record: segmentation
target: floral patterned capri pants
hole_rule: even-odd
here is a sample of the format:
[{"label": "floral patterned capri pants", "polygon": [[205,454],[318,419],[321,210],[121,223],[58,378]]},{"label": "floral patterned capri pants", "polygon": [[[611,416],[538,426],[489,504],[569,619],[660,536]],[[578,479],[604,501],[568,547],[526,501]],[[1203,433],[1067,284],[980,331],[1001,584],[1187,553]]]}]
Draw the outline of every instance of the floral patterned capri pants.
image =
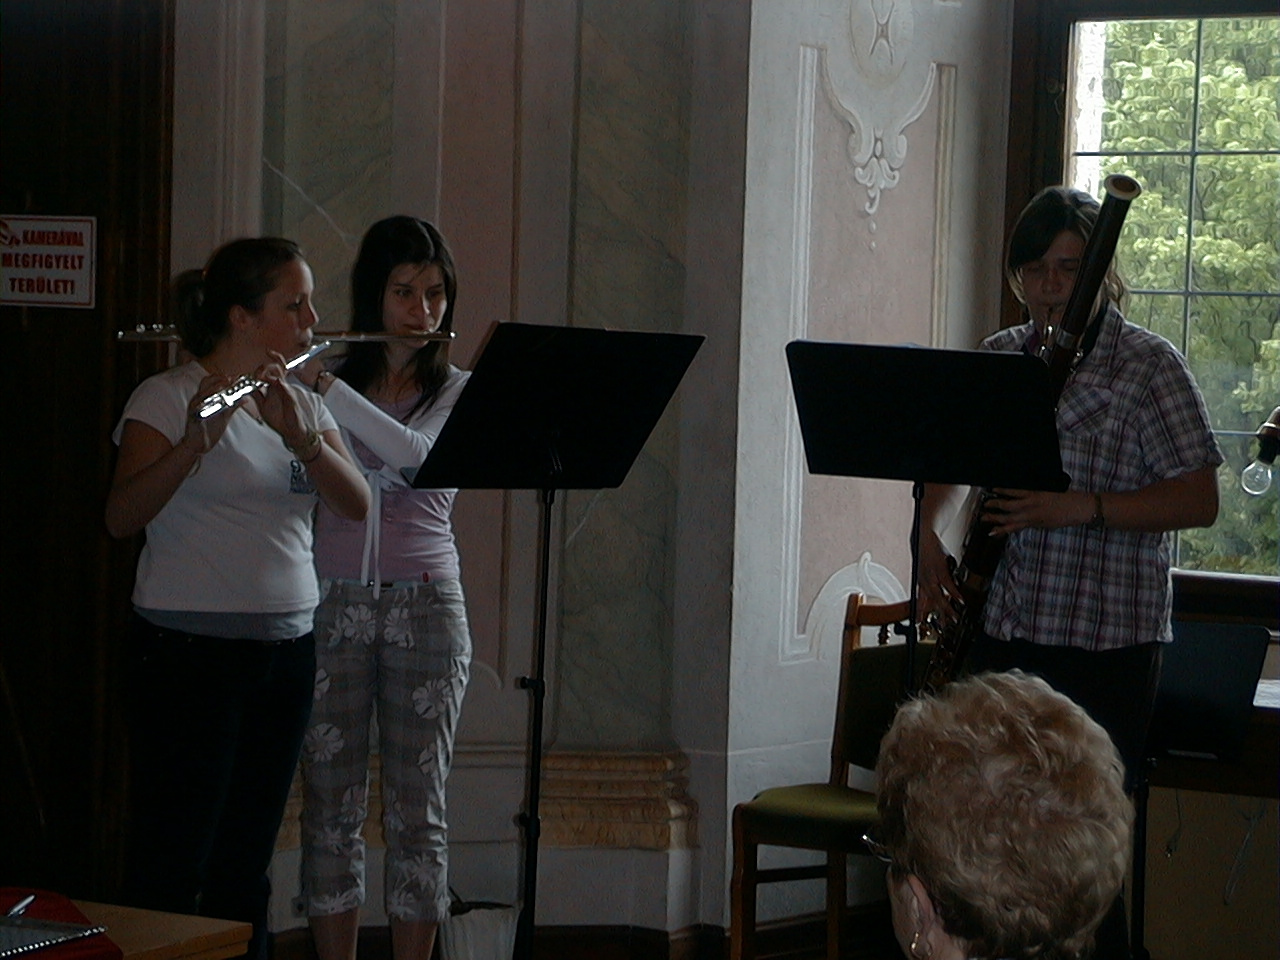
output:
[{"label": "floral patterned capri pants", "polygon": [[394,584],[374,600],[372,589],[353,581],[324,581],[315,623],[317,669],[312,717],[303,748],[304,804],[302,819],[302,896],[309,916],[339,914],[359,907],[365,899],[365,844],[361,833],[368,809],[370,729],[376,711],[385,840],[385,907],[388,915],[403,921],[440,922],[449,915],[445,782],[452,762],[455,731],[470,670],[471,646],[462,587],[457,579],[437,582]]}]

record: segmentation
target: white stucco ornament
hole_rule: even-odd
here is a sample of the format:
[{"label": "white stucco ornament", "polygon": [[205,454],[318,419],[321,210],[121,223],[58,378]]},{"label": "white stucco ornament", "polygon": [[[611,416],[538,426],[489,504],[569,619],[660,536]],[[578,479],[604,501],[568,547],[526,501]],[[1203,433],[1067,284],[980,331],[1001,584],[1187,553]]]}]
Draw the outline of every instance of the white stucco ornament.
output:
[{"label": "white stucco ornament", "polygon": [[877,211],[883,191],[897,186],[909,143],[903,131],[923,114],[935,87],[937,68],[931,48],[915,41],[919,38],[935,37],[947,24],[939,22],[958,4],[941,0],[851,0],[848,11],[848,45],[831,44],[826,51],[826,86],[833,105],[853,127],[847,146],[856,181],[867,188],[868,200],[863,209],[870,215]]},{"label": "white stucco ornament", "polygon": [[[870,551],[864,551],[856,562],[847,565],[834,572],[823,585],[808,612],[805,627],[812,655],[824,655],[838,661],[842,645],[846,604],[851,593],[861,593],[868,602],[881,603],[895,603],[907,599],[907,592],[894,574],[886,567],[873,560]],[[864,645],[875,645],[877,628],[865,628]]]}]

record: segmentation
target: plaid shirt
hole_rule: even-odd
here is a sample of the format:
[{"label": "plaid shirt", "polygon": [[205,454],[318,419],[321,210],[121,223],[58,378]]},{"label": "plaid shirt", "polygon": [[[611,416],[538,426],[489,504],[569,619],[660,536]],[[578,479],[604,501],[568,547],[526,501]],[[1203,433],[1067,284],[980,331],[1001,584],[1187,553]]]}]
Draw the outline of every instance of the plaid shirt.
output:
[{"label": "plaid shirt", "polygon": [[[1164,338],[1127,322],[1113,307],[1106,312],[1095,345],[1073,372],[1061,395],[1056,417],[1063,467],[1071,478],[1071,491],[1130,491],[1223,461],[1200,394],[1184,358]],[[1010,536],[992,584],[985,610],[984,629],[992,636],[1003,639],[1021,638],[1039,644],[1100,650],[1120,648],[1146,642],[1171,640],[1170,538],[1168,534],[1109,529],[1097,530],[1081,525],[1050,530],[1025,529]],[[982,343],[981,348],[1008,351],[1023,349],[1035,328],[1030,324],[997,332]]]}]

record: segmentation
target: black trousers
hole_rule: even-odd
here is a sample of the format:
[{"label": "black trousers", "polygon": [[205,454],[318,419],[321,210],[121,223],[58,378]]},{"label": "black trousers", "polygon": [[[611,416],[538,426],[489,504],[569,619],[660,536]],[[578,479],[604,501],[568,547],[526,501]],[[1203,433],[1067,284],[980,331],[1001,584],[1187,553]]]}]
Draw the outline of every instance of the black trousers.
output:
[{"label": "black trousers", "polygon": [[[1116,650],[1090,651],[1077,648],[1042,646],[1023,640],[1002,641],[985,635],[976,641],[966,661],[966,672],[1005,671],[1016,668],[1038,676],[1083,707],[1095,721],[1109,733],[1126,767],[1126,790],[1131,794],[1145,758],[1145,747],[1160,675],[1162,644],[1150,643]],[[1131,956],[1123,896],[1117,898],[1096,934],[1095,960],[1127,960]]]},{"label": "black trousers", "polygon": [[1136,775],[1145,759],[1145,746],[1160,674],[1162,645],[1154,642],[1116,650],[1092,651],[1070,647],[1049,647],[1022,640],[1004,641],[985,636],[976,640],[966,663],[966,672],[974,673],[985,670],[1004,671],[1016,668],[1041,677],[1052,687],[1078,703],[1111,737],[1126,766],[1126,788],[1132,792]]},{"label": "black trousers", "polygon": [[278,643],[203,637],[157,627],[135,615],[130,632],[130,816],[125,888],[126,903],[137,907],[252,922],[254,930],[247,955],[253,960],[267,957],[268,869],[310,713],[314,683],[315,661],[313,634]]}]

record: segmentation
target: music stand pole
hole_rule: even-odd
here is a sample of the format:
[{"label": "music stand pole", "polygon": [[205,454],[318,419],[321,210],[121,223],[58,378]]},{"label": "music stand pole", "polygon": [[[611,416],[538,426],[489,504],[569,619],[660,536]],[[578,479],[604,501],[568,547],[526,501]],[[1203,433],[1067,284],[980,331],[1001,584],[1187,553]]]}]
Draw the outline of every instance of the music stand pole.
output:
[{"label": "music stand pole", "polygon": [[514,953],[515,960],[531,959],[535,918],[538,850],[540,835],[539,803],[543,746],[542,741],[546,684],[544,676],[549,596],[549,571],[552,507],[555,496],[554,488],[545,488],[540,493],[542,515],[540,535],[539,590],[535,661],[533,677],[521,677],[518,682],[521,687],[531,692],[531,723],[527,807],[520,820],[524,830],[524,868],[521,909],[518,917]]},{"label": "music stand pole", "polygon": [[910,695],[914,695],[916,691],[915,679],[916,675],[914,664],[917,650],[918,632],[918,601],[919,559],[922,519],[922,505],[924,493],[924,482],[915,479],[912,483],[913,517],[909,543],[910,548],[909,601],[909,615],[908,622],[903,630],[907,649],[906,656],[906,670],[903,689]]},{"label": "music stand pole", "polygon": [[401,470],[413,488],[539,490],[541,506],[537,614],[534,673],[517,681],[531,696],[527,807],[518,819],[524,829],[522,897],[513,956],[519,960],[533,956],[546,684],[545,674],[550,578],[551,512],[556,490],[595,490],[620,487],[704,339],[701,335],[620,331],[503,322],[494,325],[462,393],[421,466]]}]

